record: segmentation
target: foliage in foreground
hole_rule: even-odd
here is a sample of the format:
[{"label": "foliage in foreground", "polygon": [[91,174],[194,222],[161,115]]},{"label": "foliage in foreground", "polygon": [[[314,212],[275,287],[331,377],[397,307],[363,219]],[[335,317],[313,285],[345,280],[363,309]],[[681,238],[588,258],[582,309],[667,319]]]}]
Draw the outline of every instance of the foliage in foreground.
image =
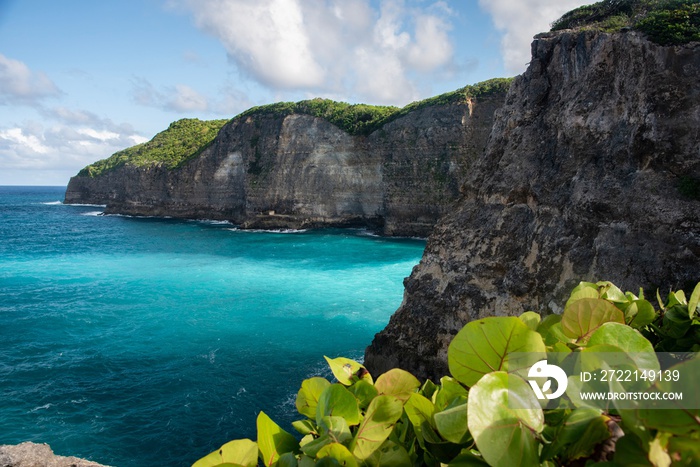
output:
[{"label": "foliage in foreground", "polygon": [[[700,413],[696,385],[700,367],[700,338],[699,283],[688,300],[682,290],[670,293],[664,303],[657,294],[659,312],[642,294],[624,293],[610,282],[582,283],[573,291],[561,315],[541,316],[529,311],[518,317],[492,317],[470,322],[456,335],[447,352],[451,375],[441,378],[438,385],[428,380],[422,384],[408,372],[396,368],[374,379],[361,364],[344,358],[326,359],[337,382],[315,377],[303,381],[295,405],[304,419],[292,423],[299,436],[288,433],[261,411],[257,420],[257,442],[247,439],[231,441],[195,463],[193,467],[233,466],[252,467],[259,465],[284,467],[331,466],[437,466],[596,465],[605,466],[628,465],[698,465],[700,461]],[[656,380],[648,391],[683,391],[692,409],[653,409],[654,403],[624,409],[613,400],[602,408],[575,397],[540,403],[521,372],[535,363],[522,357],[528,355],[560,363],[578,354],[612,353],[621,357],[626,370],[655,373],[662,368],[654,352],[672,351],[683,358],[667,371],[677,370],[684,376],[671,389],[668,382]],[[612,383],[597,383],[602,390],[613,389]],[[569,376],[569,387],[582,387]],[[513,400],[528,408],[509,405]]]},{"label": "foliage in foreground", "polygon": [[610,32],[616,32],[622,28],[627,27],[643,32],[653,41],[662,45],[682,44],[694,41],[700,41],[700,3],[696,0],[604,0],[593,4],[582,6],[567,13],[552,24],[552,30],[572,29],[581,28],[594,29]]}]

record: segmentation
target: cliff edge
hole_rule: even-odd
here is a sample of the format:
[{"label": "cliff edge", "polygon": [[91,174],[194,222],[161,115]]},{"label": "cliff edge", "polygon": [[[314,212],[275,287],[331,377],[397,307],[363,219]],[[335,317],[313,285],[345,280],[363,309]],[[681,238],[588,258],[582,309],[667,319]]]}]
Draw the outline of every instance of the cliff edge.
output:
[{"label": "cliff edge", "polygon": [[700,42],[671,46],[657,45],[638,32],[566,31],[537,35],[532,45],[532,60],[525,74],[517,77],[497,115],[485,154],[473,164],[460,201],[438,224],[429,239],[422,261],[405,282],[404,302],[366,351],[365,364],[374,375],[398,366],[426,378],[448,374],[446,352],[451,339],[467,321],[494,315],[516,315],[525,311],[560,312],[570,291],[581,280],[609,280],[624,289],[635,291],[642,285],[649,294],[693,286],[700,277]]},{"label": "cliff edge", "polygon": [[[86,168],[70,180],[65,199],[66,204],[107,204],[106,213],[228,220],[245,228],[300,228],[334,226],[370,227],[386,235],[427,237],[439,218],[449,210],[473,161],[483,153],[493,122],[494,111],[503,104],[510,80],[496,79],[398,109],[336,103],[319,99],[297,103],[280,103],[249,110],[224,125],[213,140],[186,157],[150,163],[133,163],[143,148],[134,148],[132,161],[117,154],[108,160]],[[161,133],[150,143],[151,152],[157,152],[166,138]],[[175,123],[170,131],[189,126],[188,122]],[[343,126],[345,116],[352,118],[352,124]],[[109,166],[109,170],[97,171],[97,166]]]}]

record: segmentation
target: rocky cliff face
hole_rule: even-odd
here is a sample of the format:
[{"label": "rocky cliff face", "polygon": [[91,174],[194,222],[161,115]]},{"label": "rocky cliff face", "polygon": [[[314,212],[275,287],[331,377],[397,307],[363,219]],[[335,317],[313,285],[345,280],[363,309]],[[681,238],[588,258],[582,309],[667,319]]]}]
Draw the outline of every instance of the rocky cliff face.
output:
[{"label": "rocky cliff face", "polygon": [[101,464],[74,457],[67,457],[55,455],[49,445],[45,444],[38,444],[30,442],[26,442],[16,445],[0,445],[0,466],[5,467],[106,467]]},{"label": "rocky cliff face", "polygon": [[98,177],[77,176],[70,179],[65,203],[106,204],[109,213],[190,218],[225,219],[249,228],[296,228],[322,226],[370,226],[388,235],[426,236],[456,198],[469,166],[484,150],[496,110],[504,102],[505,92],[496,93],[458,103],[422,107],[385,125],[367,136],[349,134],[324,119],[304,114],[283,115],[263,113],[239,117],[224,126],[213,143],[198,156],[176,169],[169,170],[162,166],[141,167],[123,166]]},{"label": "rocky cliff face", "polygon": [[637,291],[641,285],[652,297],[658,286],[662,295],[671,288],[691,289],[700,276],[700,43],[664,47],[655,45],[634,32],[610,34],[589,31],[544,34],[536,37],[532,45],[532,60],[527,71],[513,83],[503,108],[499,110],[485,154],[473,165],[457,207],[443,218],[430,236],[424,256],[405,283],[405,299],[385,330],[378,334],[366,353],[365,365],[376,375],[396,365],[428,378],[447,374],[446,353],[450,340],[467,321],[490,315],[515,315],[527,310],[560,312],[569,292],[581,280],[610,280],[625,290]]}]

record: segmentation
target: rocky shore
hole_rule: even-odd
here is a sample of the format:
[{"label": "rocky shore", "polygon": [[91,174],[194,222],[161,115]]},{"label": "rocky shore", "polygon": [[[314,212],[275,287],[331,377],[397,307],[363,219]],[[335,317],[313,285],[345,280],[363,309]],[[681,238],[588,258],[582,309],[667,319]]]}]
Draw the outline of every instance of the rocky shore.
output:
[{"label": "rocky shore", "polygon": [[40,444],[29,442],[25,442],[17,445],[0,445],[0,467],[108,467],[101,464],[74,457],[67,457],[55,455],[48,444]]}]

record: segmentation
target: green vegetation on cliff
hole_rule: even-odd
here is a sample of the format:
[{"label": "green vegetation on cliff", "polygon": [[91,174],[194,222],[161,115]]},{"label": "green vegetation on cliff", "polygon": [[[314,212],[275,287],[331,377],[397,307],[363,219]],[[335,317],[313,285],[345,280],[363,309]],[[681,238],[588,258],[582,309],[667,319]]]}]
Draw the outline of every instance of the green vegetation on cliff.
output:
[{"label": "green vegetation on cliff", "polygon": [[[378,106],[363,104],[351,104],[319,98],[297,102],[283,102],[254,107],[238,115],[235,120],[261,115],[284,116],[294,114],[304,114],[322,118],[353,135],[367,135],[388,123],[409,113],[429,106],[446,105],[465,102],[469,98],[477,98],[507,91],[514,78],[496,78],[410,104],[402,108],[390,106]],[[97,177],[111,170],[127,164],[139,167],[154,165],[162,165],[169,169],[178,167],[186,161],[200,154],[214,139],[221,128],[228,120],[203,121],[196,119],[183,119],[172,123],[167,130],[157,134],[152,140],[120,151],[108,158],[87,166],[79,172],[79,176]]]},{"label": "green vegetation on cliff", "polygon": [[368,135],[388,123],[409,113],[429,106],[446,105],[465,102],[469,98],[476,98],[507,91],[514,78],[495,78],[436,96],[409,104],[402,108],[391,106],[379,106],[363,104],[351,104],[319,98],[297,102],[283,102],[254,107],[242,113],[237,118],[244,118],[249,116],[270,114],[275,116],[297,114],[304,114],[322,118],[335,125],[352,135]]},{"label": "green vegetation on cliff", "polygon": [[119,151],[108,158],[94,163],[81,170],[78,175],[93,177],[98,176],[110,170],[128,164],[135,166],[144,166],[156,164],[161,164],[168,168],[175,168],[187,160],[197,155],[213,141],[221,128],[228,120],[220,120],[202,121],[198,119],[182,119],[172,123],[166,130],[159,133],[150,141]]},{"label": "green vegetation on cliff", "polygon": [[700,3],[696,0],[606,0],[580,7],[567,13],[552,24],[552,31],[567,29],[592,29],[613,32],[618,31],[622,28],[629,28],[643,32],[654,42],[664,45],[670,45],[681,44],[693,41],[700,41]]}]

